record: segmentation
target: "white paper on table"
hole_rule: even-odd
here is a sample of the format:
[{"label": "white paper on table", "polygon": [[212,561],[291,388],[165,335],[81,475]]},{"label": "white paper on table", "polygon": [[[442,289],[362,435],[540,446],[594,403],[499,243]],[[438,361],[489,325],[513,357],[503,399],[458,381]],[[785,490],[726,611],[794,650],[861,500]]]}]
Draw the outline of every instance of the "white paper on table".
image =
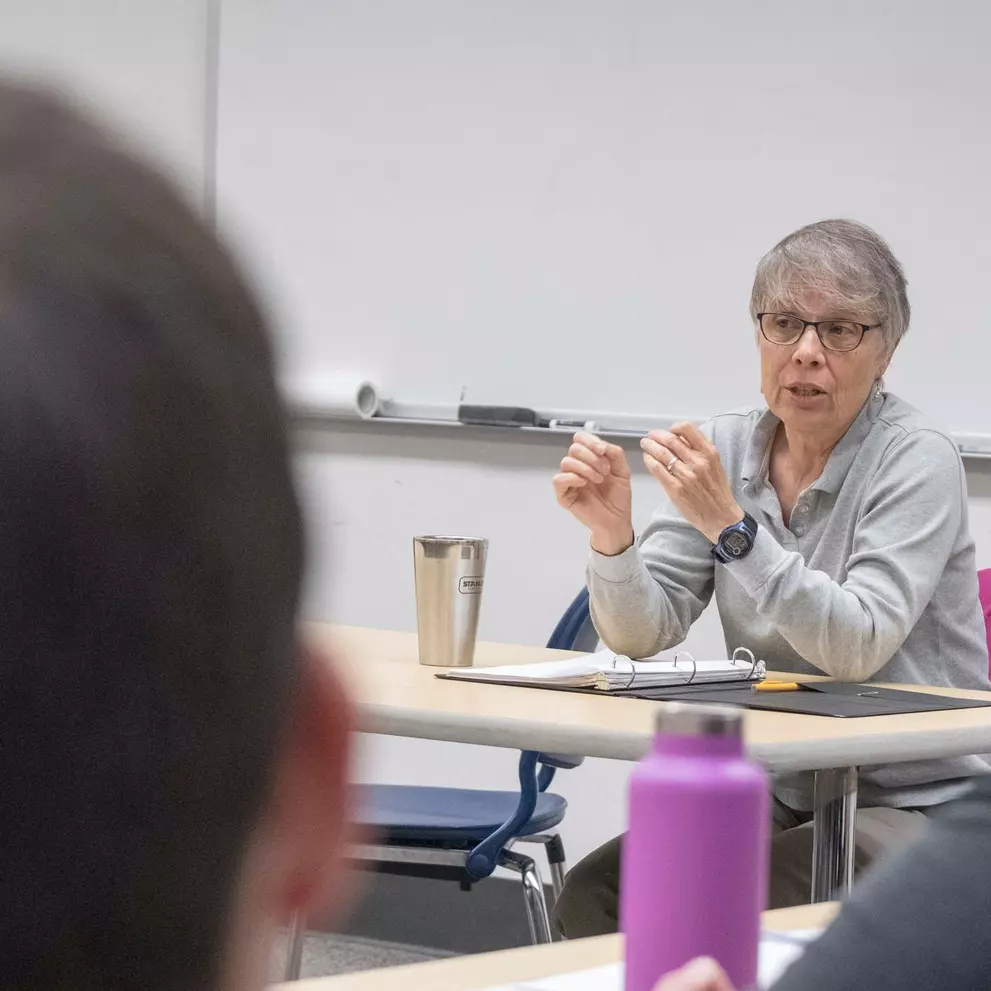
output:
[{"label": "white paper on table", "polygon": [[[619,962],[604,966],[527,981],[516,984],[489,988],[483,991],[623,991],[624,965]],[[806,945],[816,939],[822,930],[797,930],[785,933],[763,932],[759,949],[758,984],[765,989],[779,979],[791,964],[801,956]]]},{"label": "white paper on table", "polygon": [[696,661],[688,652],[679,652],[673,660],[632,661],[629,657],[604,650],[594,653],[558,660],[519,665],[502,665],[494,667],[472,667],[439,673],[437,677],[524,685],[539,684],[564,687],[593,688],[603,691],[613,691],[634,688],[659,688],[695,684],[699,685],[759,681],[767,675],[764,661],[736,659],[708,660]]}]

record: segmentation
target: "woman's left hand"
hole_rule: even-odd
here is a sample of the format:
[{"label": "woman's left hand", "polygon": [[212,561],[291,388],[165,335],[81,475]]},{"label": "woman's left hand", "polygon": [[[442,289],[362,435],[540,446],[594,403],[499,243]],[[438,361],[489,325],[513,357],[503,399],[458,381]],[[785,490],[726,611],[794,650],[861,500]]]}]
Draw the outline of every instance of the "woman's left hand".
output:
[{"label": "woman's left hand", "polygon": [[724,471],[718,451],[696,426],[690,423],[677,423],[668,431],[653,431],[641,441],[644,462],[648,470],[659,482],[683,516],[714,544],[724,528],[742,521],[744,513],[736,501]]}]

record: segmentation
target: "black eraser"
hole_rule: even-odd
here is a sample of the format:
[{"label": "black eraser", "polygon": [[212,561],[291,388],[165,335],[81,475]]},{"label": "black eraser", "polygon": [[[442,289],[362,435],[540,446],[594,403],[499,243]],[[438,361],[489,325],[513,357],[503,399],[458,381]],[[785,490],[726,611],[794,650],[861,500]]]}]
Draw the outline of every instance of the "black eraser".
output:
[{"label": "black eraser", "polygon": [[537,425],[538,419],[536,412],[532,409],[521,407],[470,405],[458,405],[458,420],[463,423],[475,425],[511,427],[533,426]]}]

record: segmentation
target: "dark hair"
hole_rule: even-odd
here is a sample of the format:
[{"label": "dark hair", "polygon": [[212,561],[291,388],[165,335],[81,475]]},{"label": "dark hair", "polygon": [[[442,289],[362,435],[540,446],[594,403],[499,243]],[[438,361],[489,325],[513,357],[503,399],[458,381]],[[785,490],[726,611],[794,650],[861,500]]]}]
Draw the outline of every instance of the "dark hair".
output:
[{"label": "dark hair", "polygon": [[300,521],[264,320],[229,255],[164,179],[56,95],[0,80],[0,806],[0,984],[20,988],[203,988],[215,983],[241,858],[268,791],[279,733],[298,672],[294,630],[302,558]]}]

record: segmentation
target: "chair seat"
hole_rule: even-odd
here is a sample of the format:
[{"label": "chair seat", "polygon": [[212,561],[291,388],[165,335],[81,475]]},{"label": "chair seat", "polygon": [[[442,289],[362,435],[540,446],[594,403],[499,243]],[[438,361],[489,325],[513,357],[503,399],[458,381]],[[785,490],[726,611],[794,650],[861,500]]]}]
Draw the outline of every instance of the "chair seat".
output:
[{"label": "chair seat", "polygon": [[[382,784],[361,786],[357,791],[356,822],[373,830],[375,842],[436,842],[477,843],[484,839],[510,818],[519,804],[520,797],[518,792]],[[566,814],[567,802],[563,797],[550,793],[540,793],[533,815],[517,834],[521,836],[534,835],[558,825]]]}]

